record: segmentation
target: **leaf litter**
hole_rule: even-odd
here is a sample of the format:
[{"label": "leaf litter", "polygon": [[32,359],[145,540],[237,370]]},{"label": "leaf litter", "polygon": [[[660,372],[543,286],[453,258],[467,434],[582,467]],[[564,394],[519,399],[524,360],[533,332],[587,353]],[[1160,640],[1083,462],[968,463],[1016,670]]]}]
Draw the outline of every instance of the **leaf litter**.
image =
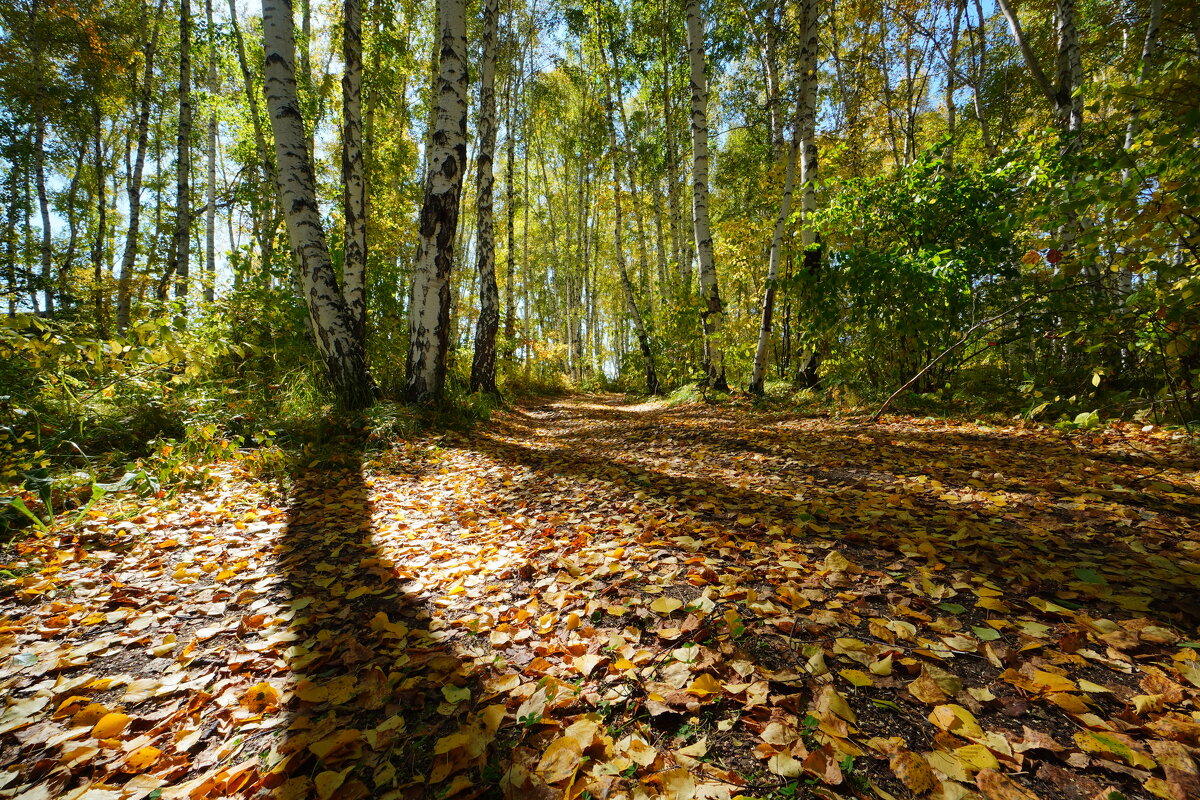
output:
[{"label": "leaf litter", "polygon": [[627,405],[618,397],[589,395],[499,414],[485,429],[371,446],[351,431],[336,455],[297,466],[285,501],[229,464],[217,489],[119,521],[102,515],[16,547],[0,601],[0,797],[101,799],[260,797],[341,799],[421,797],[618,798],[1080,798],[1189,800],[1200,795],[1200,549],[1197,464],[1186,441],[1168,432],[1123,425],[1072,439],[1054,431],[899,417],[869,429],[832,417],[805,418],[706,406]]}]

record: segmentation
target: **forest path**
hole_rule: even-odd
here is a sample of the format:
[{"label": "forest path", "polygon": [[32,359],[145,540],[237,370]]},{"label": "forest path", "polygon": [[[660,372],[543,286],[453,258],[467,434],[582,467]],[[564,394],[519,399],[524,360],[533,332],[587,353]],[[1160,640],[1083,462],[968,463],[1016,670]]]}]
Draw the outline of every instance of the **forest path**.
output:
[{"label": "forest path", "polygon": [[766,797],[792,781],[832,797],[1090,798],[1113,787],[1131,798],[1187,799],[1200,793],[1193,755],[1200,741],[1198,472],[1185,440],[1125,425],[1068,438],[1053,431],[904,418],[873,427],[829,416],[802,417],[704,405],[630,404],[617,395],[553,398],[500,413],[473,431],[389,441],[348,432],[328,447],[297,457],[282,504],[246,463],[225,466],[221,484],[160,513],[148,507],[120,522],[98,513],[78,527],[25,545],[0,601],[0,797],[203,797],[581,797]]}]

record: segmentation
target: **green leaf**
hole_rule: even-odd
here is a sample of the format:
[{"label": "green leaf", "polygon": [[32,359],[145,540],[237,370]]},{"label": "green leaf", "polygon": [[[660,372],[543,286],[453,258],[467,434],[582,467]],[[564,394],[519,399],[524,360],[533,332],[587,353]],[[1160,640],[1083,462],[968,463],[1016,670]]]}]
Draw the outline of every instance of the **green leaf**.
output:
[{"label": "green leaf", "polygon": [[1076,568],[1073,573],[1082,581],[1089,584],[1103,585],[1108,583],[1107,580],[1093,569],[1089,568]]},{"label": "green leaf", "polygon": [[994,641],[1001,638],[1000,632],[992,628],[983,626],[972,626],[972,630],[979,639],[986,642]]},{"label": "green leaf", "polygon": [[960,614],[965,612],[966,608],[960,604],[948,602],[944,602],[937,605],[938,608],[952,614]]}]

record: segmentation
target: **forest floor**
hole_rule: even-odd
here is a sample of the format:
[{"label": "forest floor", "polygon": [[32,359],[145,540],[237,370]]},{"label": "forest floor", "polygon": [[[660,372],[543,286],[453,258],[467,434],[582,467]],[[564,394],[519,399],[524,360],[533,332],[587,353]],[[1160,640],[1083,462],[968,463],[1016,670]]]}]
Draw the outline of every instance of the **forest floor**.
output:
[{"label": "forest floor", "polygon": [[550,400],[499,414],[475,430],[384,443],[353,432],[296,465],[284,491],[230,463],[213,489],[114,517],[99,508],[81,523],[0,551],[0,795],[7,798],[374,798],[507,796],[517,798],[984,798],[995,800],[1200,798],[1200,463],[1187,438],[1124,424],[1085,434],[894,416],[875,426],[833,416],[802,417],[705,405],[630,404],[615,395]]}]

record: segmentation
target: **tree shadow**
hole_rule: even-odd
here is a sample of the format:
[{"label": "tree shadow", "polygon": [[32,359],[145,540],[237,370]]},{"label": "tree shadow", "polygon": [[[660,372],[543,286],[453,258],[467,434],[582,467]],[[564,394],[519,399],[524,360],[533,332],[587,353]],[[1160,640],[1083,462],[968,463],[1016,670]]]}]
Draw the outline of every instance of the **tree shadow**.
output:
[{"label": "tree shadow", "polygon": [[[1083,459],[1084,455],[1032,442],[1031,453],[1008,446],[995,452],[972,445],[990,457],[986,469],[1011,473],[1005,490],[1030,493],[1027,505],[987,498],[956,503],[924,484],[937,455],[926,449],[935,439],[906,442],[898,431],[839,426],[829,430],[776,430],[740,425],[735,432],[695,411],[631,418],[600,406],[563,414],[549,433],[538,430],[539,418],[507,417],[471,444],[494,459],[521,463],[534,470],[574,479],[604,479],[626,493],[642,492],[670,510],[685,513],[711,534],[701,547],[718,547],[725,532],[768,540],[765,529],[776,523],[789,537],[818,537],[879,568],[892,564],[967,570],[1019,595],[1041,595],[1098,616],[1148,617],[1187,629],[1200,622],[1200,609],[1192,598],[1198,577],[1173,558],[1165,518],[1144,527],[1137,510],[1154,501],[1086,505],[1062,486],[1023,484],[1026,471],[1046,468],[1049,457]],[[970,487],[971,471],[938,467],[935,472],[950,473],[957,488]],[[764,522],[742,530],[733,521],[747,513]],[[836,462],[813,463],[812,452],[842,454]],[[679,453],[699,453],[696,461],[680,464]],[[673,452],[677,459],[664,465],[655,457]],[[1158,510],[1180,513],[1172,503]],[[741,461],[749,454],[758,456],[751,464]]]},{"label": "tree shadow", "polygon": [[[373,478],[364,474],[364,437],[355,431],[337,438],[318,462],[300,454],[293,468],[286,527],[277,550],[277,564],[289,598],[284,607],[290,625],[280,648],[290,679],[278,702],[289,711],[286,734],[274,750],[261,785],[278,798],[324,797],[345,800],[373,797],[424,797],[432,793],[427,781],[435,765],[434,742],[457,729],[470,704],[451,703],[446,692],[471,684],[472,666],[459,657],[433,624],[414,572],[388,553],[379,531],[389,520],[373,504]],[[420,464],[408,458],[402,479],[420,472]]]}]

